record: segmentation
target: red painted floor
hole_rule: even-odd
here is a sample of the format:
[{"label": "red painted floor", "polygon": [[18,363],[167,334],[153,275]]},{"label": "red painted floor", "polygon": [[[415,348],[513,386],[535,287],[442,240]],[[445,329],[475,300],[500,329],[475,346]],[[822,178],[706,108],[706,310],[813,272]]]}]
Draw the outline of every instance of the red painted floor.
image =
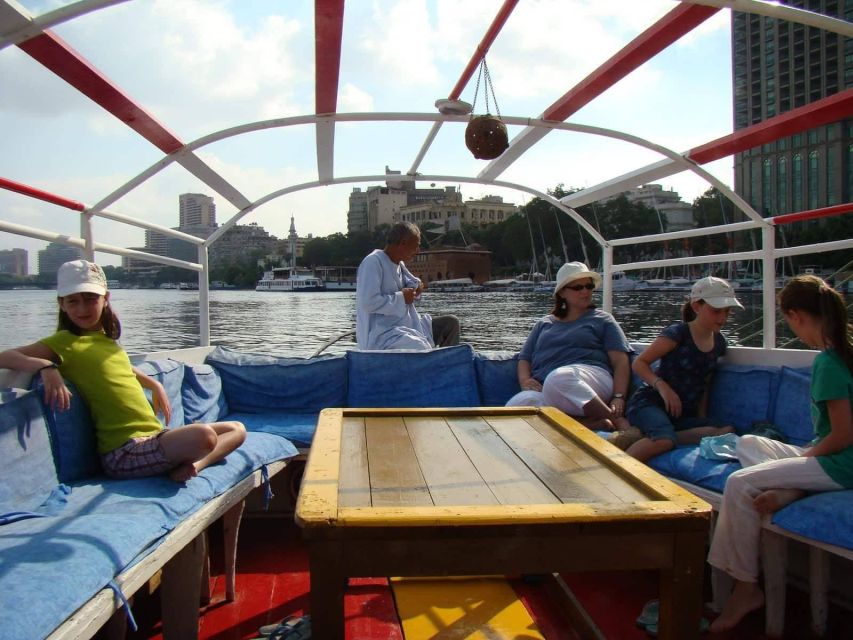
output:
[{"label": "red painted floor", "polygon": [[[286,519],[248,518],[242,523],[238,554],[237,599],[233,602],[224,602],[224,583],[217,551],[219,543],[215,529],[211,535],[212,602],[202,612],[199,638],[213,640],[246,640],[257,637],[257,628],[291,615],[301,615],[309,612],[309,579],[306,553],[297,527]],[[657,596],[657,575],[653,572],[601,572],[591,573],[563,574],[564,579],[606,638],[621,640],[644,639],[650,637],[634,623],[644,604]],[[385,579],[352,579],[345,598],[346,634],[350,640],[403,640],[391,591]],[[511,584],[536,621],[543,635],[550,640],[575,640],[578,636],[570,629],[566,618],[540,582],[512,579]],[[137,595],[133,608],[140,630],[127,636],[133,640],[158,640],[162,638],[159,620],[159,593],[148,596]],[[791,589],[788,598],[785,639],[798,640],[815,637],[809,629],[808,599],[801,592]],[[763,611],[752,615],[734,632],[706,637],[723,640],[763,639]],[[830,609],[828,639],[850,638],[853,627],[853,613],[834,607]]]}]

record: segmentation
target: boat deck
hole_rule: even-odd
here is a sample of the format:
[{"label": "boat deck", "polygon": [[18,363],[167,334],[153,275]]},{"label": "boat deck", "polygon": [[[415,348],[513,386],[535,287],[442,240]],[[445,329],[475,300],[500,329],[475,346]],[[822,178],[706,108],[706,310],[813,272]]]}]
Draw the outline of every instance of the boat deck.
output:
[{"label": "boat deck", "polygon": [[[241,526],[237,568],[237,597],[233,603],[224,601],[224,577],[218,564],[220,540],[215,527],[211,534],[212,560],[211,583],[213,599],[201,616],[199,637],[203,640],[245,640],[256,637],[259,626],[277,621],[288,615],[301,615],[309,611],[308,551],[301,539],[301,531],[288,517],[248,517]],[[645,602],[657,596],[658,575],[653,571],[567,573],[562,576],[606,639],[640,640],[650,637],[634,623]],[[345,597],[346,638],[360,640],[404,640],[392,592],[385,578],[352,579]],[[541,634],[550,640],[572,640],[583,637],[573,630],[544,582],[511,579],[510,584],[535,620]],[[132,607],[140,630],[127,634],[131,640],[160,640],[159,595],[139,592]],[[797,589],[789,588],[785,638],[800,640],[815,637],[809,629],[808,596]],[[742,626],[730,633],[713,636],[722,640],[765,639],[763,611],[749,615]],[[834,605],[830,608],[827,638],[847,638],[853,621],[853,613]],[[462,637],[448,633],[432,636],[436,640]],[[706,575],[705,599],[710,601],[710,589]]]}]

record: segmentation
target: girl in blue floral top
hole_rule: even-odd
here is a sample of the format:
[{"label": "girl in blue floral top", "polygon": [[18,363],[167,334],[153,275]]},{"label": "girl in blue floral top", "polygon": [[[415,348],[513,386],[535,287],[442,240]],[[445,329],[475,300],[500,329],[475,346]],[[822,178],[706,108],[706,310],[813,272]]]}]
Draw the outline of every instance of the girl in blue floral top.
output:
[{"label": "girl in blue floral top", "polygon": [[[718,358],[726,352],[726,342],[720,331],[725,324],[732,308],[744,308],[735,297],[731,285],[721,278],[707,277],[697,281],[692,288],[689,301],[682,308],[683,320],[664,329],[659,337],[637,357],[632,366],[635,373],[646,383],[632,395],[626,412],[629,422],[643,431],[644,437],[630,446],[626,452],[640,460],[644,461],[671,449],[677,444],[696,444],[702,437],[719,435],[734,431],[732,426],[716,427],[705,415],[708,386]],[[650,366],[658,359],[660,364],[656,372]]]}]

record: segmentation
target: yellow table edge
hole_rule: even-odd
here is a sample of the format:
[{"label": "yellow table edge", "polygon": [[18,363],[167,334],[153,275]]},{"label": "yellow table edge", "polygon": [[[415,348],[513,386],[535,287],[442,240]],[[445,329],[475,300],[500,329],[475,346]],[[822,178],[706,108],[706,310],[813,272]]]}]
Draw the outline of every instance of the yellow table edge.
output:
[{"label": "yellow table edge", "polygon": [[[295,514],[296,521],[301,527],[344,526],[399,526],[484,525],[557,523],[605,522],[611,519],[620,521],[683,518],[710,519],[710,505],[642,463],[629,456],[557,409],[549,407],[467,407],[461,408],[337,408],[322,410],[307,462]],[[348,417],[400,416],[405,417],[439,416],[444,417],[539,416],[563,432],[591,455],[607,462],[611,469],[646,492],[657,496],[661,499],[634,503],[629,506],[592,503],[529,505],[485,505],[457,507],[437,506],[402,507],[361,507],[339,508],[338,491],[343,422]]]}]

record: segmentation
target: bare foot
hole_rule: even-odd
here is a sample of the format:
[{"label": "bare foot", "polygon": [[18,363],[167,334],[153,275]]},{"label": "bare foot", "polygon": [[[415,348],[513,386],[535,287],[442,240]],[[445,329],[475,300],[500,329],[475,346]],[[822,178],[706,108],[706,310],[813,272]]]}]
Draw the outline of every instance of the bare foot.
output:
[{"label": "bare foot", "polygon": [[771,489],[763,492],[756,497],[753,501],[754,508],[761,514],[772,514],[794,501],[803,497],[806,492],[798,489]]},{"label": "bare foot", "polygon": [[169,477],[176,482],[184,482],[198,475],[197,469],[193,463],[184,463],[169,471]]},{"label": "bare foot", "polygon": [[734,589],[719,616],[710,624],[710,632],[715,633],[727,631],[737,626],[746,615],[764,606],[764,594],[756,583],[736,581]]},{"label": "bare foot", "polygon": [[615,429],[622,431],[627,430],[631,427],[630,423],[626,417],[620,416],[612,420],[613,426],[614,424]]},{"label": "bare foot", "polygon": [[615,427],[611,420],[606,418],[598,418],[576,417],[576,420],[591,430],[613,431]]}]

